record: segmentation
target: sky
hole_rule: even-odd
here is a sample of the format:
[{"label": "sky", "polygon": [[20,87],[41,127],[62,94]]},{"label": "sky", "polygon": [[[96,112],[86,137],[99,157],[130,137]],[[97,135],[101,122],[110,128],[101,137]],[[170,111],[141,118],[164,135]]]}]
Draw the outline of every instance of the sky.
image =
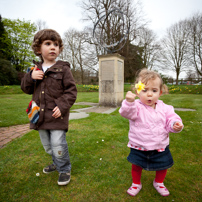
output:
[{"label": "sky", "polygon": [[[17,0],[0,0],[0,15],[4,18],[25,20],[26,21],[37,22],[37,20],[45,21],[48,28],[54,29],[63,37],[65,31],[66,31],[70,28],[74,28],[77,30],[82,30],[86,24],[82,20],[82,10],[79,5],[82,0]],[[150,29],[154,31],[159,39],[165,35],[166,29],[175,23],[190,17],[195,13],[198,12],[202,13],[202,0],[140,0],[142,3],[142,10],[146,20],[150,22],[148,25]],[[184,74],[180,74],[180,76],[184,77]],[[137,2],[138,0],[133,0]]]},{"label": "sky", "polygon": [[147,19],[151,21],[149,27],[160,37],[161,37],[166,34],[166,29],[170,27],[172,25],[180,21],[190,17],[194,14],[198,12],[202,13],[202,0],[141,0],[143,5],[143,10],[145,14]]},{"label": "sky", "polygon": [[16,19],[24,20],[28,21],[35,22],[39,20],[45,21],[48,28],[55,29],[63,37],[64,32],[71,28],[75,28],[78,30],[82,30],[83,24],[80,19],[82,18],[81,9],[78,5],[79,1],[77,0],[22,0],[0,0],[0,13],[3,18]]},{"label": "sky", "polygon": [[[61,36],[70,28],[74,28],[78,30],[82,30],[85,24],[82,21],[82,11],[79,5],[82,0],[19,0],[0,0],[0,13],[3,18],[26,20],[33,22],[40,20],[45,21],[47,26],[58,31]],[[165,33],[167,28],[173,24],[190,16],[197,12],[202,12],[202,0],[140,0],[142,4],[143,13],[145,14],[145,18],[150,21],[149,28],[153,30],[157,35],[157,36],[162,37]],[[134,0],[135,2],[138,0]]]}]

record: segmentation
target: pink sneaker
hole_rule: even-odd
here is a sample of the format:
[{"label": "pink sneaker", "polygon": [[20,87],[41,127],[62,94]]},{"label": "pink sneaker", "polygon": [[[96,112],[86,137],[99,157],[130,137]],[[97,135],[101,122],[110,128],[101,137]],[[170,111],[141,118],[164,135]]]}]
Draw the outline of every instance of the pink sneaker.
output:
[{"label": "pink sneaker", "polygon": [[132,183],[132,185],[127,191],[128,194],[132,196],[133,196],[137,195],[142,188],[142,184],[136,184]]},{"label": "pink sneaker", "polygon": [[164,196],[168,196],[170,194],[168,190],[164,185],[164,183],[159,183],[155,182],[155,181],[154,179],[153,184],[154,188],[156,189],[159,194],[160,192],[160,195]]}]

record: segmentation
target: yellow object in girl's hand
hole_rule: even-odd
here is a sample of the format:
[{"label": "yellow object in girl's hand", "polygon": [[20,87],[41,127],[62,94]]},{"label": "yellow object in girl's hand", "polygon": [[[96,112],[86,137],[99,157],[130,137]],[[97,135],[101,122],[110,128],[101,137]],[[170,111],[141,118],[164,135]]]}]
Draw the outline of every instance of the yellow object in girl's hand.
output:
[{"label": "yellow object in girl's hand", "polygon": [[141,81],[140,81],[136,84],[135,85],[135,90],[136,88],[138,95],[142,89],[143,91],[145,86]]}]

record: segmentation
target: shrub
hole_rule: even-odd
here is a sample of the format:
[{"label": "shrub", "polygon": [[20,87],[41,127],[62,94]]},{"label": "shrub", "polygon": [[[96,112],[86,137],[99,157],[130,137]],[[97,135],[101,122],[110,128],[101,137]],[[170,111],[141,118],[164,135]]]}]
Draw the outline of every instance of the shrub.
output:
[{"label": "shrub", "polygon": [[8,60],[0,59],[0,85],[12,85],[17,84],[19,83],[17,78],[18,76],[17,71],[16,71]]}]

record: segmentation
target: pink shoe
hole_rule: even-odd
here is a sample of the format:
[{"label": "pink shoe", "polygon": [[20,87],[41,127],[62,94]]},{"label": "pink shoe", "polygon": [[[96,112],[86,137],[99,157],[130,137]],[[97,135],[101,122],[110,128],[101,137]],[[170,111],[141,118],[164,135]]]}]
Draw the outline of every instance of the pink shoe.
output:
[{"label": "pink shoe", "polygon": [[164,196],[168,196],[170,194],[168,190],[164,185],[164,183],[159,183],[155,182],[155,181],[154,179],[153,184],[154,188],[156,189],[159,194],[160,192],[160,195]]},{"label": "pink shoe", "polygon": [[142,188],[142,184],[136,184],[132,183],[132,185],[127,191],[128,194],[132,196],[133,196],[137,195]]}]

